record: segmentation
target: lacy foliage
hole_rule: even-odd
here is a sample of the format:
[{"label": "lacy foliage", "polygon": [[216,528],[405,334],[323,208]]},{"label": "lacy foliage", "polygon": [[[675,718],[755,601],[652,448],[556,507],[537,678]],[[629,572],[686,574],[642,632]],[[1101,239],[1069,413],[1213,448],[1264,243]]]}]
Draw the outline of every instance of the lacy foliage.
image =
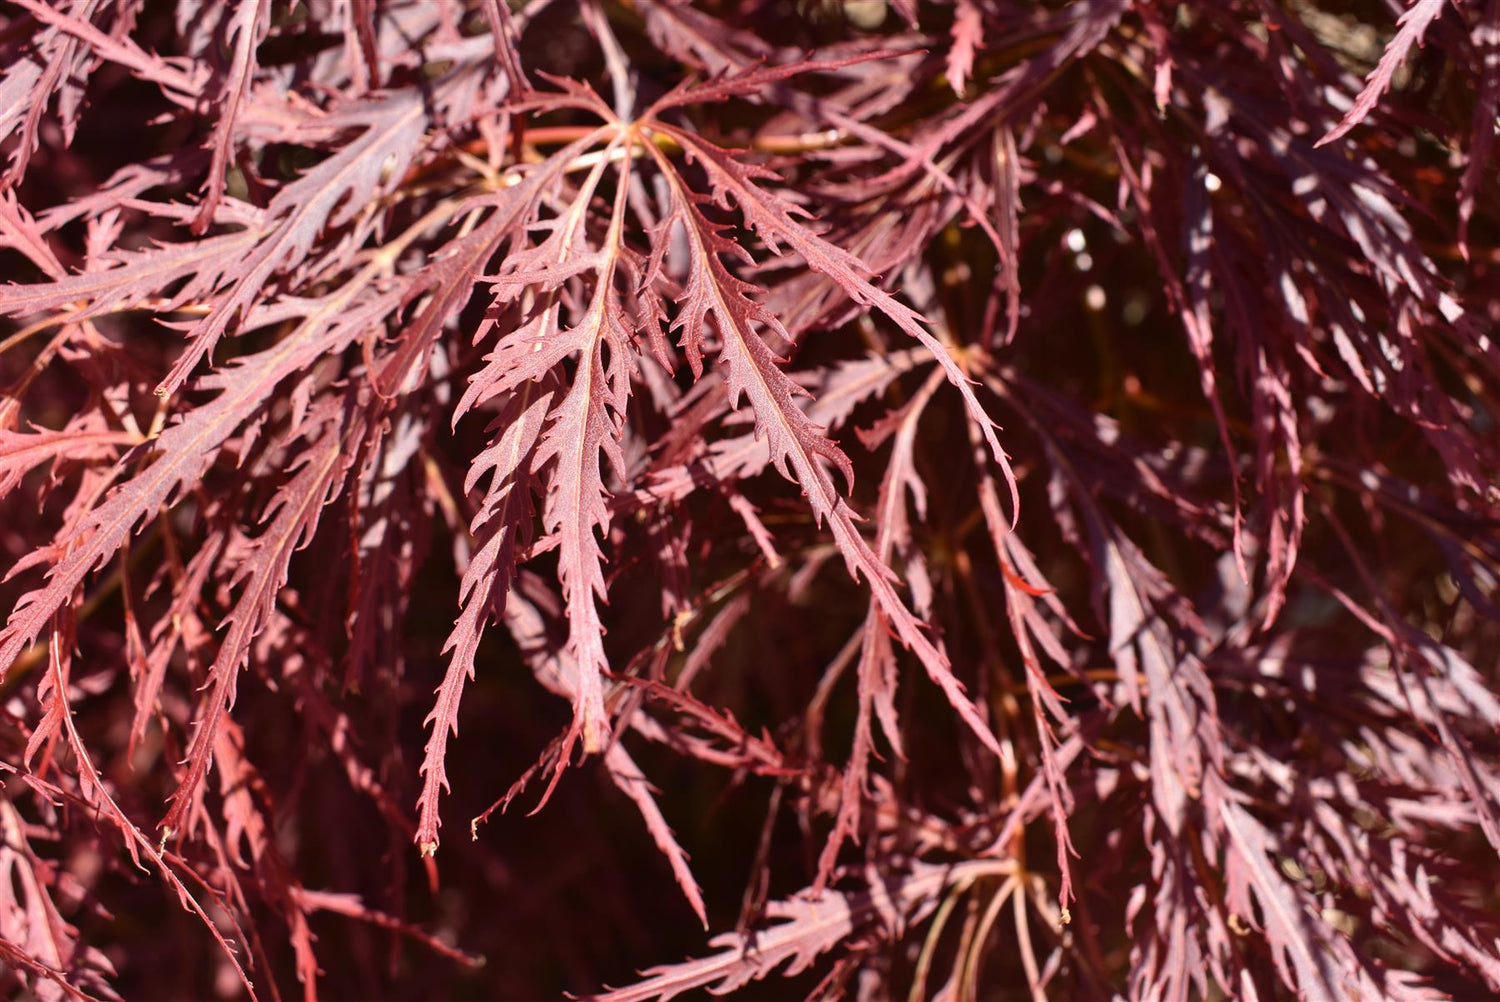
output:
[{"label": "lacy foliage", "polygon": [[[117,998],[150,985],[201,998],[211,982],[256,997],[435,997],[472,985],[516,999],[569,990],[616,1002],[746,990],[783,975],[817,998],[1111,998],[1463,999],[1500,991],[1495,858],[1500,839],[1497,573],[1500,565],[1495,127],[1500,98],[1500,1],[1364,3],[935,0],[459,2],[6,0],[0,32],[0,318],[0,490],[9,610],[0,633],[0,985],[44,999]],[[629,972],[702,937],[717,928],[702,959]],[[149,945],[129,926],[178,920],[192,925]],[[542,814],[478,827],[522,796]]]}]

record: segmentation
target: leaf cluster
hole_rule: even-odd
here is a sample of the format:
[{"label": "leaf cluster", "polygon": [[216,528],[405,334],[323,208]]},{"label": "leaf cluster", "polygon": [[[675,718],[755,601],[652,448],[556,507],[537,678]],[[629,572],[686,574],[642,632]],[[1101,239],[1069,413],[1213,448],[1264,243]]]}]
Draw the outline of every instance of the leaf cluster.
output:
[{"label": "leaf cluster", "polygon": [[254,998],[486,996],[666,1000],[693,989],[819,998],[1441,999],[1500,993],[1500,677],[1500,370],[1495,133],[1500,100],[1500,4],[938,0],[243,0],[6,0],[0,11],[0,517],[7,609],[0,632],[0,988],[41,999],[204,996],[210,984]]}]

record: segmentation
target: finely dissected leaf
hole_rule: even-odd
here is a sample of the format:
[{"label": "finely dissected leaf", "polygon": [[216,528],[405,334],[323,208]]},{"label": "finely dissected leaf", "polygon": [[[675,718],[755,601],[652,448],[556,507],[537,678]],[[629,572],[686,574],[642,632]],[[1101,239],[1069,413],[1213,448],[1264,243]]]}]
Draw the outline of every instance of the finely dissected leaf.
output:
[{"label": "finely dissected leaf", "polygon": [[9,285],[0,290],[0,311],[10,315],[29,315],[81,304],[68,315],[77,321],[118,308],[128,308],[158,296],[158,291],[186,277],[188,281],[162,304],[165,310],[201,298],[225,280],[226,273],[241,264],[242,256],[254,247],[257,234],[248,229],[191,243],[167,245],[150,251],[119,251],[120,266],[66,277],[52,283],[28,285]]},{"label": "finely dissected leaf", "polygon": [[665,1002],[691,989],[707,987],[715,994],[723,994],[766,976],[785,966],[781,973],[789,977],[805,970],[819,954],[829,951],[864,926],[884,920],[893,924],[917,920],[929,913],[944,886],[963,883],[974,874],[993,869],[993,864],[975,862],[951,867],[919,865],[909,873],[892,876],[888,886],[864,892],[825,891],[814,897],[789,899],[769,904],[764,915],[780,922],[752,935],[726,934],[710,941],[710,945],[729,948],[703,959],[647,970],[642,981],[628,988],[611,990],[590,998],[603,1002]]},{"label": "finely dissected leaf", "polygon": [[186,759],[187,769],[172,796],[169,809],[160,826],[169,834],[184,832],[199,785],[209,770],[220,720],[234,705],[238,673],[248,658],[251,642],[266,626],[279,590],[286,584],[292,555],[314,537],[322,509],[336,496],[351,457],[348,440],[336,420],[337,409],[329,408],[332,413],[308,419],[311,425],[323,425],[304,455],[295,460],[295,471],[267,508],[267,529],[249,545],[250,550],[235,573],[235,583],[243,583],[239,599],[226,620],[227,629],[208,675],[208,683]]},{"label": "finely dissected leaf", "polygon": [[[604,764],[611,782],[635,804],[653,840],[668,861],[678,885],[699,920],[707,927],[706,909],[699,886],[689,867],[687,854],[678,843],[656,801],[649,781],[619,740],[615,740],[604,753]],[[532,601],[536,596],[555,608],[557,598],[533,588],[531,597],[520,596],[506,605],[505,616],[508,628],[539,682],[570,701],[576,698],[578,683],[577,663],[564,651],[557,651],[550,643],[541,610],[542,601]],[[482,816],[470,826],[477,839],[477,826]]]},{"label": "finely dissected leaf", "polygon": [[1365,86],[1338,124],[1319,140],[1317,145],[1324,145],[1342,137],[1367,117],[1387,90],[1398,67],[1403,63],[1413,46],[1420,44],[1430,25],[1441,15],[1446,4],[1444,0],[1415,0],[1397,20],[1399,29],[1386,47],[1377,65],[1367,78]]},{"label": "finely dissected leaf", "polygon": [[71,459],[86,461],[113,458],[121,446],[135,444],[135,436],[125,432],[109,430],[84,417],[73,421],[68,428],[54,432],[39,429],[31,432],[14,432],[0,429],[0,496],[7,495],[18,486],[29,471],[50,461],[55,463]]},{"label": "finely dissected leaf", "polygon": [[[732,404],[745,395],[755,416],[757,435],[765,439],[773,462],[785,477],[800,483],[816,520],[827,521],[851,574],[865,579],[886,619],[905,645],[917,655],[931,679],[942,689],[949,702],[982,741],[999,754],[999,746],[954,675],[946,658],[931,642],[892,586],[893,574],[857,533],[851,513],[823,463],[833,464],[852,482],[852,468],[846,458],[792,401],[797,388],[776,366],[774,358],[754,327],[787,336],[778,323],[746,294],[752,288],[728,275],[718,255],[733,248],[691,204],[691,196],[678,184],[674,189],[674,211],[689,234],[689,277],[678,322],[689,364],[700,373],[704,320],[712,314],[720,337],[720,356],[727,369],[727,384]],[[980,414],[986,430],[991,423]],[[669,179],[675,174],[664,166]]]},{"label": "finely dissected leaf", "polygon": [[440,793],[448,786],[445,768],[448,735],[457,734],[459,706],[464,682],[474,678],[476,653],[487,622],[502,616],[518,555],[530,543],[533,479],[530,469],[542,424],[550,408],[553,394],[542,392],[533,401],[517,400],[515,410],[503,413],[496,423],[504,428],[491,445],[475,457],[465,481],[466,493],[488,475],[489,485],[469,529],[481,543],[463,574],[460,593],[461,613],[444,645],[444,653],[453,652],[433,709],[424,722],[433,726],[420,770],[426,777],[418,805],[420,816],[416,839],[425,853],[435,852],[438,842]]},{"label": "finely dissected leaf", "polygon": [[[886,614],[877,601],[872,603],[863,627],[856,673],[859,705],[849,762],[845,765],[839,810],[830,836],[819,859],[818,890],[832,874],[840,846],[846,837],[858,837],[857,821],[867,792],[869,762],[875,751],[873,719],[879,718],[882,732],[897,754],[904,754],[895,699],[898,674]],[[915,469],[914,447],[918,423],[939,385],[942,372],[936,369],[901,413],[897,411],[891,457],[881,488],[877,517],[876,557],[887,567],[899,550],[911,556],[911,529],[907,515],[908,495],[922,517],[926,514],[927,489]]]},{"label": "finely dissected leaf", "polygon": [[[608,534],[610,517],[600,460],[601,450],[620,474],[626,466],[619,444],[632,368],[632,352],[615,283],[620,262],[627,175],[621,176],[606,246],[600,253],[591,300],[581,321],[569,331],[549,332],[546,314],[537,340],[550,336],[580,352],[573,382],[554,412],[533,459],[533,471],[550,466],[549,487],[542,511],[542,526],[559,537],[559,577],[568,602],[569,648],[577,665],[578,681],[572,735],[581,735],[585,752],[602,751],[610,733],[604,705],[602,677],[608,666],[597,602],[606,596],[602,556],[595,533],[596,528]],[[559,264],[569,245],[567,228],[578,224],[570,215],[558,232]],[[578,206],[585,204],[592,186],[586,181]]]},{"label": "finely dissected leaf", "polygon": [[44,230],[19,201],[12,190],[0,191],[0,246],[7,246],[20,252],[51,278],[61,277],[63,269],[55,254],[47,243]]},{"label": "finely dissected leaf", "polygon": [[221,189],[233,152],[238,110],[243,102],[256,69],[254,58],[256,46],[264,37],[269,24],[270,4],[252,0],[241,5],[230,20],[225,33],[232,50],[231,62],[223,81],[222,98],[223,106],[211,145],[212,156],[204,198],[191,226],[198,235],[204,232],[213,218],[222,194]]},{"label": "finely dissected leaf", "polygon": [[1059,876],[1059,902],[1066,907],[1072,893],[1072,874],[1068,855],[1076,855],[1067,825],[1076,801],[1071,786],[1067,783],[1054,727],[1072,724],[1061,697],[1046,676],[1038,649],[1060,668],[1071,669],[1063,639],[1038,606],[1046,608],[1061,625],[1077,635],[1082,635],[1038,570],[1035,559],[1005,523],[998,494],[983,453],[981,436],[971,425],[970,434],[979,481],[979,502],[1003,576],[1008,619],[1025,668],[1027,686],[1032,696],[1033,714],[1053,821]]},{"label": "finely dissected leaf", "polygon": [[952,45],[948,52],[946,70],[951,86],[957,95],[963,96],[966,88],[966,83],[973,70],[975,55],[984,38],[983,17],[979,5],[969,0],[959,0],[956,11],[952,31]]},{"label": "finely dissected leaf", "polygon": [[[1337,976],[1337,962],[1323,943],[1308,935],[1309,920],[1302,903],[1281,875],[1275,872],[1270,863],[1265,830],[1239,805],[1225,803],[1221,809],[1221,816],[1229,834],[1233,851],[1249,872],[1248,882],[1253,889],[1266,925],[1275,964],[1284,981],[1302,996],[1310,998],[1336,998],[1356,989]],[[1236,902],[1242,915],[1249,914],[1248,901]]]}]

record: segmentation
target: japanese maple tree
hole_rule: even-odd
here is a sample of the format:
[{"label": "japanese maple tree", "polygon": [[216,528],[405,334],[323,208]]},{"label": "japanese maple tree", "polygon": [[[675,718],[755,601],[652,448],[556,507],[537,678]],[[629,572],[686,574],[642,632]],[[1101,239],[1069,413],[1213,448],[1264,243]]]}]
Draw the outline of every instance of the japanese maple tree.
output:
[{"label": "japanese maple tree", "polygon": [[178,0],[0,1],[0,536],[7,571],[0,660],[0,994],[41,1000],[208,997],[669,999],[690,991],[820,999],[1470,999],[1500,992],[1500,343],[1500,204],[1494,143],[1500,102],[1500,0]]}]

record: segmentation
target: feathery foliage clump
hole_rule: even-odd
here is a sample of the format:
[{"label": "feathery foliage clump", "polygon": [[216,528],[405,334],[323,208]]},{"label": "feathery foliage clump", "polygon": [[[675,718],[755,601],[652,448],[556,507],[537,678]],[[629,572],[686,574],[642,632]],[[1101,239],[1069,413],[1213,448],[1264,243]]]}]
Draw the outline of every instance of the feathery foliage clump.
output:
[{"label": "feathery foliage clump", "polygon": [[1500,992],[1500,668],[1500,369],[1495,131],[1500,94],[1500,1],[518,0],[6,0],[0,7],[0,506],[7,609],[0,637],[0,991],[41,999],[279,997],[668,999],[692,989],[817,999],[1469,999]]}]

